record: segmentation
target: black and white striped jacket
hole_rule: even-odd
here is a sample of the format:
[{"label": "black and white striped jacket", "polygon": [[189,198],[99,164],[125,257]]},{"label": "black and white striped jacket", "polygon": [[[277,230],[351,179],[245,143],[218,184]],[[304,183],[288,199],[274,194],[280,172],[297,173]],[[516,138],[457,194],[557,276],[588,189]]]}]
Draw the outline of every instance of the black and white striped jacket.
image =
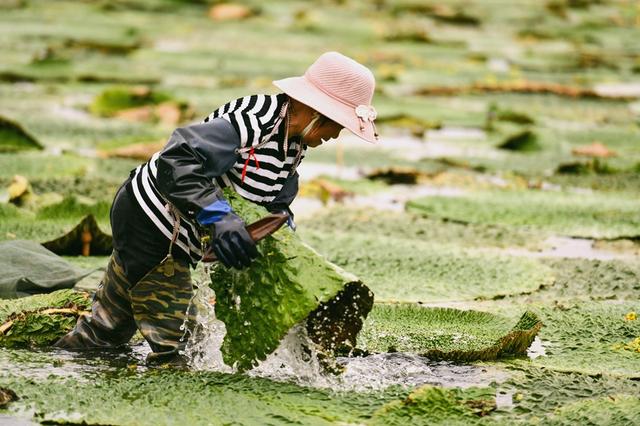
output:
[{"label": "black and white striped jacket", "polygon": [[133,170],[130,189],[141,208],[162,234],[171,240],[174,221],[168,207],[171,203],[181,212],[179,234],[175,245],[189,255],[195,265],[203,256],[199,228],[196,218],[200,210],[210,204],[219,188],[230,187],[245,199],[264,206],[273,211],[287,208],[297,193],[298,187],[298,176],[295,169],[304,156],[305,146],[298,141],[285,141],[286,127],[284,112],[289,98],[284,94],[272,95],[253,95],[234,100],[217,109],[199,124],[176,129],[163,150],[153,155],[149,161]]}]

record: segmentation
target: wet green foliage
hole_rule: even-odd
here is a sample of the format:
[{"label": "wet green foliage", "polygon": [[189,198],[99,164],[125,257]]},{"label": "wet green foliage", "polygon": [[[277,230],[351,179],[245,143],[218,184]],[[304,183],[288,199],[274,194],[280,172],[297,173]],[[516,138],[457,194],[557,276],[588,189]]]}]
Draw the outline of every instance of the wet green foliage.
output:
[{"label": "wet green foliage", "polygon": [[407,204],[409,210],[431,216],[464,222],[527,227],[569,236],[599,238],[635,237],[640,234],[640,204],[636,199],[610,193],[589,193],[545,191],[495,191],[491,192],[477,192],[458,197],[447,197],[435,196],[412,201]]},{"label": "wet green foliage", "polygon": [[579,259],[560,259],[558,260],[547,260],[543,262],[553,269],[554,282],[536,294],[529,296],[534,300],[544,302],[549,300],[564,301],[619,300],[632,300],[640,298],[640,264],[635,261],[612,260],[608,261]]},{"label": "wet green foliage", "polygon": [[[86,311],[90,305],[90,301],[86,293],[81,293],[70,290],[61,290],[48,294],[36,295],[18,299],[0,300],[0,325],[4,325],[11,321],[11,326],[4,332],[0,334],[0,347],[38,347],[49,346],[73,328],[80,311]],[[62,312],[66,309],[70,312]]]},{"label": "wet green foliage", "polygon": [[[0,155],[0,186],[5,189],[14,174],[26,175],[36,196],[34,202],[20,207],[0,203],[0,239],[25,238],[41,241],[57,237],[73,227],[90,204],[102,230],[110,230],[105,207],[137,161],[98,159],[94,150],[165,140],[172,129],[154,120],[136,123],[90,113],[93,102],[114,85],[128,91],[145,84],[164,96],[187,100],[201,118],[226,101],[251,93],[275,92],[270,80],[300,74],[324,50],[339,50],[372,68],[378,82],[374,101],[383,138],[410,135],[425,140],[422,146],[370,150],[346,141],[338,151],[332,144],[309,153],[304,162],[336,163],[337,153],[342,151],[345,165],[368,171],[374,167],[409,166],[434,176],[445,171],[459,178],[443,184],[474,192],[478,181],[524,189],[516,192],[490,192],[449,199],[434,197],[420,202],[420,214],[357,212],[329,209],[326,215],[300,222],[300,235],[341,266],[359,274],[380,299],[465,302],[466,306],[514,317],[532,304],[546,324],[540,333],[547,355],[530,362],[517,361],[513,366],[514,377],[501,387],[513,391],[514,409],[498,409],[481,418],[486,403],[461,403],[475,398],[460,390],[424,389],[413,395],[335,394],[239,376],[175,372],[90,377],[92,384],[56,379],[30,379],[25,367],[5,380],[11,368],[2,370],[2,384],[29,398],[14,402],[16,412],[32,405],[35,420],[116,424],[181,422],[186,424],[237,423],[369,424],[469,423],[637,423],[638,382],[627,379],[638,371],[637,353],[619,348],[639,337],[635,323],[623,319],[628,310],[638,311],[638,269],[634,261],[536,260],[494,255],[494,248],[541,249],[545,237],[554,234],[607,238],[638,237],[639,139],[640,107],[634,99],[610,99],[595,89],[601,83],[637,82],[639,65],[634,42],[640,37],[636,2],[581,0],[497,2],[329,1],[318,7],[282,1],[241,3],[260,13],[244,21],[210,22],[205,0],[9,1],[1,3],[0,114],[13,120],[48,151]],[[595,161],[573,154],[572,149],[599,141],[618,155]],[[337,182],[352,193],[371,195],[389,189],[363,181]],[[445,136],[448,129],[461,127],[487,131],[481,136]],[[104,104],[135,108],[140,100],[125,96]],[[526,135],[512,144],[521,150],[498,149],[509,137]],[[24,366],[39,353],[3,364]],[[571,192],[545,192],[532,188],[553,189],[555,184]],[[265,306],[278,307],[265,291]]]},{"label": "wet green foliage", "polygon": [[409,212],[398,213],[385,211],[375,211],[358,208],[334,207],[329,211],[317,214],[310,220],[301,220],[298,232],[305,238],[308,229],[325,233],[336,233],[363,234],[370,233],[381,238],[398,238],[418,241],[428,241],[434,244],[442,244],[463,245],[467,247],[523,247],[531,249],[537,249],[541,247],[541,241],[539,233],[525,230],[519,230],[499,225],[473,224],[465,224],[427,217]]},{"label": "wet green foliage", "polygon": [[374,292],[378,301],[420,302],[429,303],[440,301],[486,299],[498,298],[510,295],[533,292],[541,286],[553,282],[550,270],[536,260],[499,255],[437,243],[425,238],[404,238],[400,236],[376,236],[372,227],[366,235],[360,232],[305,231],[305,238],[331,261],[361,277]]},{"label": "wet green foliage", "polygon": [[456,361],[492,360],[500,357],[524,355],[542,324],[534,313],[526,312],[516,326],[506,318],[490,313],[470,310],[466,311],[448,308],[432,308],[400,304],[402,305],[376,305],[368,317],[359,338],[359,347],[369,352],[401,352],[416,353],[432,359],[440,359]]},{"label": "wet green foliage", "polygon": [[582,401],[562,407],[556,410],[549,420],[549,424],[566,425],[585,424],[589,423],[594,424],[637,424],[640,420],[640,398],[635,395],[608,395],[610,396],[600,398],[593,400]]},{"label": "wet green foliage", "polygon": [[538,138],[536,134],[529,130],[524,131],[508,137],[505,141],[498,146],[498,148],[511,151],[524,152],[532,152],[541,150],[541,146],[539,144],[537,140]]},{"label": "wet green foliage", "polygon": [[[36,380],[17,377],[8,372],[2,374],[3,385],[12,389],[23,399],[35,408],[34,419],[39,422],[105,424],[131,424],[150,425],[179,423],[193,425],[227,424],[295,424],[326,425],[338,423],[362,423],[384,404],[405,395],[406,391],[389,390],[378,394],[338,394],[328,391],[299,387],[295,385],[240,375],[170,370],[158,370],[139,373],[123,371],[100,375],[97,380],[77,380],[52,376]],[[12,404],[12,408],[20,409],[18,404]]]},{"label": "wet green foliage", "polygon": [[547,342],[546,350],[547,356],[537,358],[533,364],[562,371],[576,371],[594,375],[599,374],[619,375],[640,378],[640,354],[620,349],[618,346],[640,335],[640,322],[625,320],[625,314],[638,308],[636,303],[601,303],[562,304],[554,308],[546,307],[540,309],[540,315],[545,325],[540,334],[541,338]]},{"label": "wet green foliage", "polygon": [[[517,361],[513,367],[514,377],[506,382],[497,386],[499,393],[506,392],[511,395],[513,408],[500,410],[491,415],[491,419],[499,423],[510,423],[518,421],[530,423],[533,417],[545,424],[563,421],[562,417],[558,418],[554,414],[566,411],[569,416],[575,416],[574,404],[582,405],[587,413],[590,405],[596,408],[603,405],[603,399],[614,398],[618,395],[626,395],[636,397],[640,389],[640,384],[636,381],[604,374],[600,375],[588,375],[571,371],[563,372],[530,366],[527,361]],[[629,416],[634,414],[634,409],[626,404],[619,404]],[[614,421],[594,424],[620,424]],[[616,413],[616,417],[621,418],[626,414]]]},{"label": "wet green foliage", "polygon": [[152,90],[148,88],[129,89],[125,87],[113,87],[105,90],[95,98],[89,109],[94,114],[107,117],[113,115],[122,110],[149,105],[155,105],[172,99],[168,94]]},{"label": "wet green foliage", "polygon": [[16,152],[26,150],[37,150],[42,149],[42,145],[18,124],[1,116],[0,117],[0,152]]},{"label": "wet green foliage", "polygon": [[474,424],[479,421],[480,417],[487,415],[495,409],[495,395],[493,389],[487,388],[453,389],[445,389],[426,385],[415,390],[404,399],[391,402],[376,411],[370,424],[375,425],[465,425]]},{"label": "wet green foliage", "polygon": [[[326,304],[335,298],[343,308],[337,312],[342,314],[353,304],[357,305],[358,317],[365,317],[371,308],[372,296],[366,287],[354,276],[328,262],[286,228],[261,241],[258,246],[261,254],[246,270],[238,271],[216,263],[211,274],[211,285],[216,294],[216,316],[226,324],[227,331],[222,347],[223,356],[226,363],[243,371],[255,365],[276,349],[279,342],[294,325],[301,323],[322,304]],[[249,223],[267,215],[266,209],[252,204],[233,192],[225,191],[227,198],[236,212]],[[360,321],[340,323],[345,319],[338,317],[327,318],[320,326],[327,330],[319,330],[319,334],[332,334],[335,327],[355,328],[354,336],[361,326]],[[339,292],[347,285],[361,288],[366,294],[363,298],[357,293],[350,296]],[[334,345],[342,343],[339,338],[334,338]]]}]

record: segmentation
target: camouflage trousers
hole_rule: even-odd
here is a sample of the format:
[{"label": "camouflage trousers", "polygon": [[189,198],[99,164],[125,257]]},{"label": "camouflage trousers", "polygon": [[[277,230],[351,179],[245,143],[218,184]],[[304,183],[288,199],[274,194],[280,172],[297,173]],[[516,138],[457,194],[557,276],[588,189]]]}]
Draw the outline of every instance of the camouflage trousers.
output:
[{"label": "camouflage trousers", "polygon": [[127,343],[138,329],[154,351],[147,357],[147,362],[154,363],[173,362],[180,359],[179,352],[185,348],[189,329],[193,326],[195,314],[189,303],[192,295],[192,287],[189,265],[170,256],[150,271],[134,284],[130,283],[119,260],[116,251],[111,257],[103,279],[94,297],[91,314],[79,319],[74,329],[55,343],[57,347],[75,350],[83,349],[116,347]]}]

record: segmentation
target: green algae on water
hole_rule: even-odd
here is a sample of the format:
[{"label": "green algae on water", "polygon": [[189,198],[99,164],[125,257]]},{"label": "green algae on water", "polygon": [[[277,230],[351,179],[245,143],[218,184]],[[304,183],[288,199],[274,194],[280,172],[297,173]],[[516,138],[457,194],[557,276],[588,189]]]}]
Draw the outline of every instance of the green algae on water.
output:
[{"label": "green algae on water", "polygon": [[[312,340],[329,353],[342,345],[354,346],[356,336],[373,303],[373,295],[359,279],[327,261],[305,244],[287,228],[279,231],[257,244],[261,254],[247,270],[237,271],[216,263],[211,273],[212,287],[216,294],[216,316],[225,323],[227,332],[221,349],[225,363],[236,367],[242,371],[250,368],[276,349],[279,342],[293,326],[308,319],[307,330]],[[267,215],[267,210],[242,199],[238,194],[226,190],[225,195],[235,210],[248,224]]]},{"label": "green algae on water", "polygon": [[515,325],[505,317],[485,312],[444,308],[430,308],[407,304],[399,305],[376,305],[368,317],[358,338],[358,346],[368,352],[405,352],[418,354],[431,359],[458,361],[490,360],[502,357],[524,355],[543,324],[533,312],[526,312]]}]

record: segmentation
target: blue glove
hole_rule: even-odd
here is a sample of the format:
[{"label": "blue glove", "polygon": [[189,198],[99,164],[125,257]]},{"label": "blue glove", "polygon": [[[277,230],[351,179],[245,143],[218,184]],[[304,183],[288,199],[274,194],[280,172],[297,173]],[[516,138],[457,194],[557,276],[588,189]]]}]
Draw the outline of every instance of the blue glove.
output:
[{"label": "blue glove", "polygon": [[233,267],[237,269],[242,269],[249,266],[253,260],[259,255],[256,245],[245,228],[246,224],[239,216],[234,213],[228,203],[223,199],[219,199],[202,210],[198,215],[197,219],[200,224],[208,227],[212,241],[212,248],[218,259],[227,267]]}]

